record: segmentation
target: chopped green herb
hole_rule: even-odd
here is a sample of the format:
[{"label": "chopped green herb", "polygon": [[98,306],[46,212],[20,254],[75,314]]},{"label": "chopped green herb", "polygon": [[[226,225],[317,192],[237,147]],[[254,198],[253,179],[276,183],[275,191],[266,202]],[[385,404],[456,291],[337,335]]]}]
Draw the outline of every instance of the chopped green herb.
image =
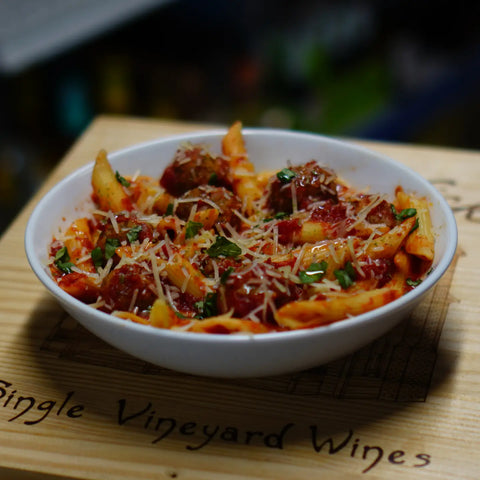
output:
[{"label": "chopped green herb", "polygon": [[218,311],[217,306],[217,293],[209,292],[203,301],[199,301],[194,304],[195,307],[199,312],[198,316],[196,317],[201,319],[211,317],[217,315]]},{"label": "chopped green herb", "polygon": [[313,263],[305,270],[299,272],[299,277],[302,284],[308,284],[316,282],[322,279],[326,272],[328,265],[326,261],[323,261],[319,263]]},{"label": "chopped green herb", "polygon": [[214,171],[210,176],[208,182],[209,185],[217,185],[218,179],[218,177],[216,173]]},{"label": "chopped green herb", "polygon": [[128,181],[122,176],[120,174],[117,170],[115,173],[115,177],[118,182],[123,186],[126,187],[130,187],[131,183]]},{"label": "chopped green herb", "polygon": [[91,258],[95,267],[101,267],[103,264],[104,259],[104,255],[101,248],[99,247],[95,247],[91,252]]},{"label": "chopped green herb", "polygon": [[106,240],[105,247],[105,259],[107,260],[113,257],[115,253],[116,248],[117,248],[121,245],[119,240],[116,238],[109,238]]},{"label": "chopped green herb", "polygon": [[236,257],[240,255],[242,251],[240,247],[226,238],[222,236],[217,236],[215,242],[212,246],[208,248],[206,252],[210,257],[215,258],[220,256],[231,257]]},{"label": "chopped green herb", "polygon": [[263,219],[263,222],[269,222],[273,220],[279,220],[287,218],[290,214],[285,212],[278,212],[272,217],[270,217]]},{"label": "chopped green herb", "polygon": [[64,246],[57,251],[55,255],[55,261],[69,261],[70,259],[67,248]]},{"label": "chopped green herb", "polygon": [[357,279],[356,278],[356,273],[354,268],[351,262],[349,261],[347,261],[345,265],[345,270],[352,279],[353,280]]},{"label": "chopped green herb", "polygon": [[411,230],[410,229],[410,233],[411,233],[417,229],[419,228],[419,221],[418,216],[415,220],[415,222]]},{"label": "chopped green herb", "polygon": [[417,210],[414,208],[410,208],[404,209],[400,212],[398,213],[394,205],[392,203],[391,205],[391,210],[395,217],[398,221],[402,221],[406,219],[414,216],[417,214]]},{"label": "chopped green herb", "polygon": [[167,216],[169,216],[173,215],[174,210],[174,206],[173,203],[169,203],[167,206],[165,214]]},{"label": "chopped green herb", "polygon": [[409,278],[407,278],[406,281],[406,283],[408,286],[415,287],[421,284],[422,282],[422,280],[421,279],[413,280]]},{"label": "chopped green herb", "polygon": [[346,262],[344,269],[339,269],[334,271],[334,274],[338,281],[340,285],[343,289],[347,289],[354,284],[356,277],[355,271],[351,262]]},{"label": "chopped green herb", "polygon": [[220,280],[221,284],[225,284],[227,281],[230,275],[234,272],[234,268],[231,266],[224,271],[220,277]]},{"label": "chopped green herb", "polygon": [[291,180],[297,176],[297,174],[293,171],[287,168],[283,169],[277,173],[277,177],[281,182],[285,184],[290,182]]},{"label": "chopped green herb", "polygon": [[70,262],[70,257],[67,249],[65,246],[60,249],[56,252],[54,263],[58,269],[67,274],[72,272],[72,268],[74,264]]},{"label": "chopped green herb", "polygon": [[127,232],[127,238],[130,244],[131,243],[132,243],[138,239],[139,233],[140,233],[142,229],[141,225],[136,225],[138,226],[134,227]]},{"label": "chopped green herb", "polygon": [[203,224],[199,222],[189,221],[188,221],[186,225],[185,236],[186,239],[189,239],[195,237],[203,226]]}]

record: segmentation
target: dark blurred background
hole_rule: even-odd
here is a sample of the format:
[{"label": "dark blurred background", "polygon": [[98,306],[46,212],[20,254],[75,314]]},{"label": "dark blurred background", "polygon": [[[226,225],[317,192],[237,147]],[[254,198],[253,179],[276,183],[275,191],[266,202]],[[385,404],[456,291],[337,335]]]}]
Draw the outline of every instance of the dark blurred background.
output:
[{"label": "dark blurred background", "polygon": [[350,1],[130,0],[1,0],[0,5],[0,234],[50,171],[96,115],[105,113],[228,124],[240,118],[246,126],[270,126],[313,131],[330,135],[479,149],[480,77],[480,1]]}]

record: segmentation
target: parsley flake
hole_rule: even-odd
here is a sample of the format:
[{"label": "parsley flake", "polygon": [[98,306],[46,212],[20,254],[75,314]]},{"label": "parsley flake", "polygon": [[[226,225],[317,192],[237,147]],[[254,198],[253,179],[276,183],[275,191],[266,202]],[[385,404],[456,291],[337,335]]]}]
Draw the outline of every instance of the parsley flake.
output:
[{"label": "parsley flake", "polygon": [[406,281],[406,283],[408,286],[415,287],[421,284],[422,282],[422,280],[421,279],[413,280],[409,278],[407,278]]},{"label": "parsley flake", "polygon": [[122,176],[120,174],[117,170],[115,173],[115,177],[118,182],[123,186],[126,187],[130,187],[131,183]]},{"label": "parsley flake", "polygon": [[200,314],[195,317],[201,319],[211,317],[217,315],[218,311],[217,306],[217,293],[209,292],[206,296],[204,300],[196,302],[194,305]]},{"label": "parsley flake", "polygon": [[203,226],[203,224],[199,222],[192,221],[188,221],[185,228],[185,238],[188,239],[195,237]]},{"label": "parsley flake", "polygon": [[411,230],[410,229],[410,233],[411,233],[417,229],[419,228],[419,221],[418,216],[415,220],[415,222]]},{"label": "parsley flake", "polygon": [[70,262],[70,257],[67,248],[64,246],[58,250],[55,256],[54,263],[57,267],[61,271],[68,274],[72,272],[72,268],[74,264]]},{"label": "parsley flake", "polygon": [[322,279],[325,274],[329,264],[325,261],[318,263],[313,263],[305,270],[299,272],[299,276],[301,283],[306,284],[314,283]]},{"label": "parsley flake", "polygon": [[106,240],[105,247],[105,259],[107,260],[113,257],[117,248],[121,245],[119,240],[116,238],[109,238]]},{"label": "parsley flake", "polygon": [[165,214],[166,216],[170,216],[173,215],[174,211],[174,207],[173,203],[169,203],[167,206]]},{"label": "parsley flake", "polygon": [[140,232],[141,232],[142,228],[142,226],[140,225],[136,225],[138,226],[134,227],[127,232],[127,238],[130,244],[137,240]]},{"label": "parsley flake", "polygon": [[91,258],[95,267],[101,267],[103,264],[104,259],[104,255],[102,249],[99,247],[95,247],[91,252]]},{"label": "parsley flake", "polygon": [[281,220],[286,218],[289,217],[290,214],[285,212],[278,212],[272,217],[270,217],[263,219],[264,224],[273,220]]},{"label": "parsley flake", "polygon": [[276,174],[281,183],[288,184],[286,183],[292,182],[290,181],[298,175],[293,171],[287,168],[284,168]]},{"label": "parsley flake", "polygon": [[234,271],[234,267],[230,266],[221,274],[220,279],[220,283],[224,285],[227,281],[230,276]]},{"label": "parsley flake", "polygon": [[355,283],[356,275],[355,271],[351,262],[346,262],[344,269],[339,269],[334,271],[334,274],[338,281],[340,285],[343,289],[347,289]]},{"label": "parsley flake", "polygon": [[242,251],[240,247],[226,238],[222,236],[217,236],[214,244],[209,247],[206,252],[210,257],[215,258],[220,256],[231,257],[236,257],[240,255]]},{"label": "parsley flake", "polygon": [[414,208],[408,208],[404,209],[399,212],[398,212],[393,204],[391,204],[391,209],[396,219],[396,220],[401,221],[414,216],[417,214],[417,210]]},{"label": "parsley flake", "polygon": [[208,185],[213,185],[213,186],[217,185],[218,181],[218,176],[214,171],[210,176],[208,181]]}]

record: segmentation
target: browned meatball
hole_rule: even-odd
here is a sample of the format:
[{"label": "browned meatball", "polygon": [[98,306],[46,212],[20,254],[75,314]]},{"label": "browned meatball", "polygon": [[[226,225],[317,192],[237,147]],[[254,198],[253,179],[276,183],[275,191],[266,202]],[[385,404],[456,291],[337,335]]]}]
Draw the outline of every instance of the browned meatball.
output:
[{"label": "browned meatball", "polygon": [[373,208],[366,217],[367,221],[373,224],[386,224],[390,228],[392,228],[398,224],[398,222],[395,217],[392,211],[391,205],[387,201],[383,200],[380,204]]},{"label": "browned meatball", "polygon": [[302,287],[287,279],[277,279],[282,286],[281,291],[277,283],[273,283],[268,273],[268,269],[274,269],[270,266],[265,264],[257,264],[253,268],[249,267],[243,271],[236,271],[231,273],[226,281],[220,288],[217,300],[217,305],[219,312],[225,313],[233,309],[233,316],[240,318],[248,318],[252,313],[263,323],[274,323],[274,312],[272,306],[279,308],[289,302],[298,299],[302,296],[303,291]]},{"label": "browned meatball", "polygon": [[279,212],[292,213],[295,200],[298,209],[304,209],[314,202],[330,199],[335,203],[338,202],[336,177],[334,173],[325,168],[321,167],[315,161],[311,161],[303,165],[290,167],[279,172],[272,178],[268,186],[267,207],[275,212]]},{"label": "browned meatball", "polygon": [[160,180],[160,185],[164,187],[168,193],[177,197],[194,188],[201,185],[208,185],[223,186],[231,189],[231,183],[228,178],[229,165],[227,160],[221,157],[215,157],[205,151],[202,145],[197,145],[187,148],[177,150],[172,162],[166,168]]},{"label": "browned meatball", "polygon": [[101,289],[101,294],[106,304],[106,308],[112,311],[117,310],[127,311],[132,310],[136,307],[140,312],[147,310],[157,298],[153,290],[154,279],[152,275],[146,275],[138,265],[124,265],[119,268],[112,271],[105,279]]},{"label": "browned meatball", "polygon": [[[239,227],[241,223],[240,219],[233,211],[240,211],[242,204],[240,198],[225,188],[206,185],[202,185],[187,192],[182,196],[175,212],[178,217],[184,220],[189,218],[192,207],[197,204],[197,211],[207,209],[216,208],[218,205],[219,212],[218,223],[224,224],[229,223],[235,228]],[[183,201],[189,199],[200,199],[196,201]]]}]

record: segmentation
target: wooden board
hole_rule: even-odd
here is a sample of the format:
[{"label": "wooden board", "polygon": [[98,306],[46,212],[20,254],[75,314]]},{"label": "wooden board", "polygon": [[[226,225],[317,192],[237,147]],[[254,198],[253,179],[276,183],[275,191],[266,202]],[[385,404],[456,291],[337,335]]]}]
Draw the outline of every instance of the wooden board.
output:
[{"label": "wooden board", "polygon": [[477,247],[480,230],[480,154],[476,152],[383,143],[362,143],[408,165],[436,184],[455,210],[459,228],[459,250],[454,263],[437,287],[411,317],[383,337],[350,356],[306,372],[271,378],[235,380],[218,380],[175,373],[132,358],[97,339],[66,314],[35,277],[29,267],[22,248],[26,221],[37,200],[65,175],[93,159],[99,148],[115,150],[138,142],[209,126],[117,117],[100,117],[88,128],[35,197],[0,240],[0,423],[0,478],[26,480],[64,478],[99,479],[293,479],[306,478],[479,479],[480,464],[480,294],[480,258]]}]

